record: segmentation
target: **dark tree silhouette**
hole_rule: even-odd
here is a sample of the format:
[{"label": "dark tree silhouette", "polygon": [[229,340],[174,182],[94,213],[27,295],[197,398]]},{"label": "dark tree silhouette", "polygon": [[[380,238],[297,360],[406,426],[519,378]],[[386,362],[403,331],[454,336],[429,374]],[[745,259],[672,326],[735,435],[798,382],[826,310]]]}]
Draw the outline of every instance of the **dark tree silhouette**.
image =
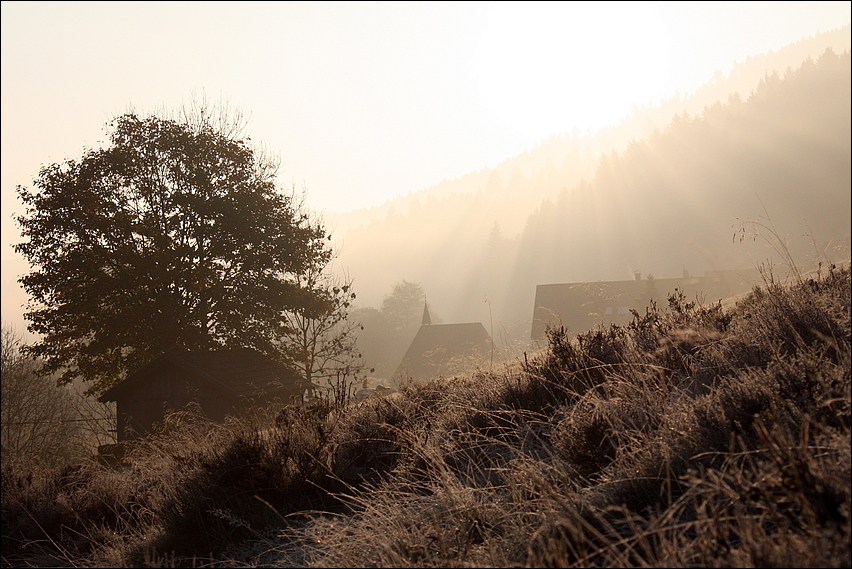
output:
[{"label": "dark tree silhouette", "polygon": [[126,113],[110,123],[109,145],[85,151],[82,158],[43,166],[33,188],[16,188],[27,209],[18,219],[25,241],[16,246],[33,267],[20,281],[32,298],[26,314],[31,331],[43,337],[28,348],[31,355],[44,359],[43,373],[63,370],[59,380],[67,384],[76,376],[93,383],[90,392],[101,392],[121,379],[123,375],[170,348],[209,349],[220,347],[250,347],[281,360],[289,360],[274,341],[288,330],[282,312],[300,310],[322,300],[299,279],[312,267],[325,264],[330,255],[323,226],[310,220],[293,192],[282,192],[276,185],[277,163],[264,156],[243,136],[239,118],[213,113],[204,104],[176,119]]}]

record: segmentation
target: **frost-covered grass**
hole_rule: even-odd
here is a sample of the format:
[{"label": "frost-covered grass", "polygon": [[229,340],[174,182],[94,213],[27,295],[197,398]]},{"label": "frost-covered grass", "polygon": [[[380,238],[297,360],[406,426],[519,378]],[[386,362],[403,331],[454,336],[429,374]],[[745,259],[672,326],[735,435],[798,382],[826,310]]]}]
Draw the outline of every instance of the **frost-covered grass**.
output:
[{"label": "frost-covered grass", "polygon": [[169,566],[850,566],[850,273],[833,267],[827,274],[792,285],[766,284],[730,308],[701,306],[674,294],[665,309],[652,307],[628,326],[615,326],[575,336],[551,329],[548,350],[499,371],[483,371],[411,386],[390,397],[373,397],[347,408],[320,406],[290,410],[278,417],[213,425],[190,413],[173,415],[161,434],[132,449],[124,469],[112,470],[89,462],[54,473],[30,474],[3,463],[3,565]]}]

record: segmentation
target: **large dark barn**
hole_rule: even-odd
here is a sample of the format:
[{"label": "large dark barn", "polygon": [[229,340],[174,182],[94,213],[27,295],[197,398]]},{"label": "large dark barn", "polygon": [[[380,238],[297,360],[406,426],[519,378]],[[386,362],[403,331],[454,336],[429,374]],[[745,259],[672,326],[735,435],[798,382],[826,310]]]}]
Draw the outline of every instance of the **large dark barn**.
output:
[{"label": "large dark barn", "polygon": [[691,277],[686,274],[681,278],[642,279],[638,272],[634,281],[621,281],[545,284],[537,285],[531,333],[532,343],[543,343],[547,327],[564,326],[572,333],[581,333],[598,326],[609,324],[625,324],[631,321],[633,310],[642,315],[653,299],[661,309],[666,307],[668,295],[677,290],[684,294],[687,301],[710,303],[750,291],[754,285],[760,282],[760,272],[752,269],[707,271],[703,277]]}]

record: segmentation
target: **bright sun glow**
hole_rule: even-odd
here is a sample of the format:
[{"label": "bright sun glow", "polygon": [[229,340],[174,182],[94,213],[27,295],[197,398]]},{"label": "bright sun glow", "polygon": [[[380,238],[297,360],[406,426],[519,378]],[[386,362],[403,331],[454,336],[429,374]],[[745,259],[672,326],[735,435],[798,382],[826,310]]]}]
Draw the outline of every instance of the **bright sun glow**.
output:
[{"label": "bright sun glow", "polygon": [[480,70],[478,85],[488,120],[501,125],[526,140],[534,140],[576,128],[583,132],[614,124],[630,112],[633,105],[661,97],[669,83],[669,46],[659,18],[648,6],[638,3],[620,5],[605,15],[596,5],[575,3],[526,5],[500,4],[488,17],[488,27],[481,36],[477,51]]}]

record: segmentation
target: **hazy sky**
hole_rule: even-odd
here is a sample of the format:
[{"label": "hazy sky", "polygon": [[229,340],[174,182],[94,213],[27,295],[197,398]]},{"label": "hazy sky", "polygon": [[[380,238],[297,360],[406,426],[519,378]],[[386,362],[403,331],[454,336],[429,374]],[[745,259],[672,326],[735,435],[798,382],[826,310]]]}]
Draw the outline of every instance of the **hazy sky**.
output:
[{"label": "hazy sky", "polygon": [[[103,123],[132,107],[142,111],[177,108],[202,88],[210,99],[222,97],[251,116],[249,135],[282,157],[282,181],[306,187],[312,209],[342,211],[373,205],[485,167],[491,167],[550,136],[577,128],[583,133],[617,123],[636,104],[656,103],[663,97],[695,90],[718,70],[729,73],[733,62],[850,23],[850,2],[524,3],[456,3],[76,2],[3,2],[2,7],[2,226],[3,298],[15,284],[18,268],[9,246],[20,238],[10,215],[19,210],[14,190],[17,184],[29,185],[42,164],[80,156],[83,148],[105,140]],[[20,321],[16,307],[3,300],[3,321]]]}]

